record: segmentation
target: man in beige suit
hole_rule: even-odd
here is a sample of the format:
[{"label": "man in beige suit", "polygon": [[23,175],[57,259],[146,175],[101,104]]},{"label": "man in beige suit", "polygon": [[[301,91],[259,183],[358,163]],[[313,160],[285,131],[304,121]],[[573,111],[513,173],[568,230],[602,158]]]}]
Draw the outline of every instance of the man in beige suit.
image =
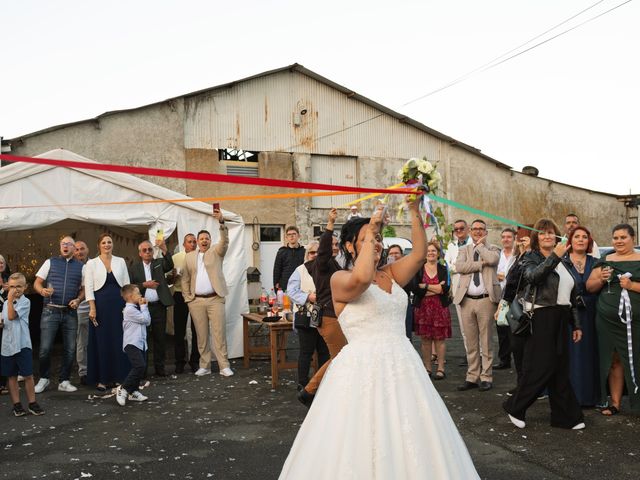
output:
[{"label": "man in beige suit", "polygon": [[485,221],[475,220],[471,225],[471,243],[460,248],[455,264],[460,277],[458,287],[454,296],[453,303],[461,307],[462,323],[466,340],[468,368],[465,382],[457,390],[464,391],[479,387],[480,392],[492,389],[492,371],[493,353],[492,342],[495,325],[493,315],[497,307],[501,294],[497,273],[500,252],[497,246],[486,244],[487,231]]},{"label": "man in beige suit", "polygon": [[211,351],[209,339],[213,336],[213,344],[221,375],[229,377],[233,375],[227,356],[225,313],[225,297],[228,291],[222,268],[229,241],[227,228],[220,210],[215,208],[213,215],[220,225],[220,241],[211,249],[211,237],[209,232],[205,230],[198,232],[197,237],[198,248],[186,254],[181,283],[183,297],[188,306],[196,331],[197,336],[198,350],[200,354],[199,368],[194,375],[203,376],[211,373]]}]

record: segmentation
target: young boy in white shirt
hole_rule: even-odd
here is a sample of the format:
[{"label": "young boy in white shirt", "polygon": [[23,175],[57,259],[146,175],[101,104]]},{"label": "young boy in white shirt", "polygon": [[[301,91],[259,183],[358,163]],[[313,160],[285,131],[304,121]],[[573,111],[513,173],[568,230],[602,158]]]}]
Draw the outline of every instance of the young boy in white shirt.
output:
[{"label": "young boy in white shirt", "polygon": [[3,330],[2,342],[0,352],[2,356],[2,375],[8,377],[8,387],[13,407],[13,414],[18,417],[27,415],[21,402],[18,384],[18,375],[23,375],[28,403],[28,411],[34,415],[41,415],[45,413],[36,401],[33,374],[32,347],[29,330],[30,301],[23,295],[26,287],[26,277],[21,273],[17,272],[10,276],[8,282],[8,295],[0,319]]},{"label": "young boy in white shirt", "polygon": [[117,389],[116,400],[119,405],[124,406],[127,400],[144,402],[148,399],[138,389],[145,372],[145,352],[147,348],[147,327],[152,323],[146,300],[141,294],[137,286],[132,284],[127,284],[121,288],[121,294],[126,303],[123,313],[123,350],[127,355],[132,366],[131,370],[122,385]]}]

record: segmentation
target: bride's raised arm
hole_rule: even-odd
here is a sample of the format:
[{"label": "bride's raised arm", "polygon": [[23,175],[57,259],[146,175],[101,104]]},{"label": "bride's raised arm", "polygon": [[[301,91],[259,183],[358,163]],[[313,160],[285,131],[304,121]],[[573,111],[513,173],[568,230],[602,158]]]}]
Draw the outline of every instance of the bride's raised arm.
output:
[{"label": "bride's raised arm", "polygon": [[369,286],[375,278],[377,263],[376,259],[381,254],[382,248],[380,229],[382,221],[383,206],[378,206],[371,218],[369,224],[365,224],[355,236],[355,242],[345,241],[345,247],[355,260],[353,269],[337,271],[331,278],[331,287],[334,304],[345,304],[361,295]]},{"label": "bride's raised arm", "polygon": [[419,211],[420,196],[414,202],[408,202],[412,225],[412,250],[410,254],[383,268],[383,270],[389,273],[396,282],[403,287],[409,282],[420,268],[424,265],[426,256],[427,244],[426,235],[421,215]]}]

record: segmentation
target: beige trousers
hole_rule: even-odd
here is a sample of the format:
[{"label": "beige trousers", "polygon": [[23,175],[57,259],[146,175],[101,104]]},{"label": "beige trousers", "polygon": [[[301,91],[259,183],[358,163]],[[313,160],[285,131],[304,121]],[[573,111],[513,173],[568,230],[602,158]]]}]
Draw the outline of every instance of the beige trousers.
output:
[{"label": "beige trousers", "polygon": [[230,367],[228,359],[226,336],[225,303],[224,297],[216,296],[209,298],[196,298],[188,304],[190,315],[196,331],[198,350],[200,355],[199,366],[206,369],[210,368],[212,357],[210,343],[211,338],[213,341],[213,348],[220,370]]},{"label": "beige trousers", "polygon": [[493,317],[497,307],[488,297],[481,299],[473,299],[465,297],[461,303],[462,325],[466,339],[466,344],[468,368],[466,377],[467,381],[475,383],[482,381],[492,382],[493,349],[492,345],[495,328],[495,321]]}]

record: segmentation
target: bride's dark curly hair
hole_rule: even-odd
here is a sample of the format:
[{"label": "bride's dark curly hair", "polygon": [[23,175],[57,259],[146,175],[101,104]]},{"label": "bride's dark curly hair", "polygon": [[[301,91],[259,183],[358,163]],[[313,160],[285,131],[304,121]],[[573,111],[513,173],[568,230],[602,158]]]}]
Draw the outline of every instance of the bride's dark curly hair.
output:
[{"label": "bride's dark curly hair", "polygon": [[362,227],[366,225],[370,222],[370,218],[354,217],[346,222],[343,226],[340,233],[340,240],[339,247],[345,259],[344,269],[349,269],[354,263],[355,259],[347,249],[346,246],[346,242],[351,242],[354,246],[355,251],[355,244],[359,233]]},{"label": "bride's dark curly hair", "polygon": [[[346,242],[351,242],[353,245],[357,255],[356,244],[357,238],[361,229],[370,222],[370,218],[355,217],[347,221],[343,226],[340,233],[340,241],[339,246],[345,260],[344,269],[349,269],[354,263],[355,259],[347,249],[346,246]],[[379,268],[384,260],[381,256]]]}]

